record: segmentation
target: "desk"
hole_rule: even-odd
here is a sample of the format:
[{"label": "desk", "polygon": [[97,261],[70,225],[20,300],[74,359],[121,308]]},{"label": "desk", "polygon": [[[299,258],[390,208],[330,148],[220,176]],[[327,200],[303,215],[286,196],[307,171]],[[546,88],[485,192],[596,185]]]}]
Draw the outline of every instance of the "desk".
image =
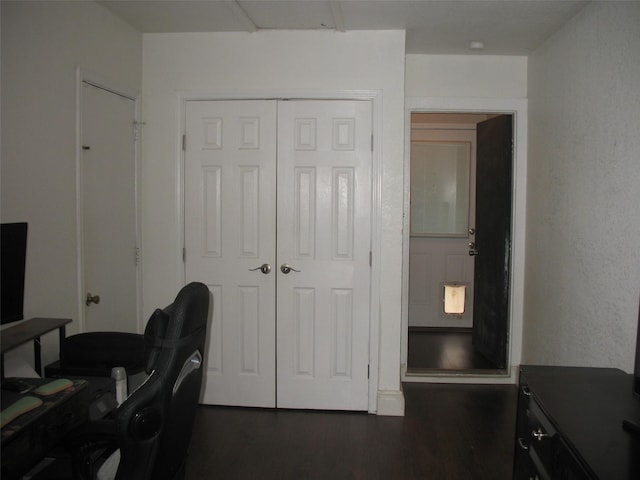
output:
[{"label": "desk", "polygon": [[[83,379],[73,379],[73,386],[63,391],[49,396],[38,397],[43,401],[42,405],[16,418],[1,429],[1,446],[2,450],[1,475],[3,480],[19,479],[34,466],[54,447],[60,442],[66,433],[87,420],[89,404],[91,400],[88,387],[89,383]],[[51,379],[25,379],[25,381],[34,385],[40,385],[52,381]],[[11,392],[2,391],[3,409],[7,401],[11,401],[10,396],[19,396]],[[38,396],[28,392],[26,395]]]},{"label": "desk", "polygon": [[34,351],[35,369],[38,374],[42,375],[41,357],[40,336],[56,329],[59,329],[60,345],[62,345],[65,337],[65,325],[71,322],[71,319],[61,318],[33,318],[6,329],[0,333],[1,353],[1,377],[4,378],[4,353],[17,347],[31,340],[34,342]]}]

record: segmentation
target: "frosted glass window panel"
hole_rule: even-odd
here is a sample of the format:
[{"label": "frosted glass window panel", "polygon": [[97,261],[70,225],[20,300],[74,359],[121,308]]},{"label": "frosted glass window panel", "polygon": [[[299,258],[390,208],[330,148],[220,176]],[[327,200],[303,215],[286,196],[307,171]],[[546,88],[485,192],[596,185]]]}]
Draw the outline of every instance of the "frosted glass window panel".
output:
[{"label": "frosted glass window panel", "polygon": [[411,204],[410,217],[411,235],[418,236],[460,237],[468,235],[470,171],[471,159],[471,145],[466,143],[412,142],[411,149],[410,179],[411,187]]}]

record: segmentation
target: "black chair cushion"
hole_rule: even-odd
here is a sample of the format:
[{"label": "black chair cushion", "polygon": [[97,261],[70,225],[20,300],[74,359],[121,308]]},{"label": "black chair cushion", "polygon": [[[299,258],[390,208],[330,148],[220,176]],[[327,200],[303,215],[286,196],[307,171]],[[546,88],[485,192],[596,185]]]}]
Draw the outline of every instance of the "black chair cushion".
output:
[{"label": "black chair cushion", "polygon": [[127,368],[137,369],[145,365],[145,359],[144,337],[138,334],[117,332],[91,332],[74,335],[66,338],[60,353],[61,364],[75,364],[98,367],[121,366]]}]

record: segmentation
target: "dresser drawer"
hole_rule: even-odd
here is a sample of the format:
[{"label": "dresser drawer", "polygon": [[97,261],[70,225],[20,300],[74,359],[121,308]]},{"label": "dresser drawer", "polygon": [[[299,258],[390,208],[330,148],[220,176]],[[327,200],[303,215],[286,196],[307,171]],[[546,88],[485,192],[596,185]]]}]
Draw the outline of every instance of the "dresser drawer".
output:
[{"label": "dresser drawer", "polygon": [[540,479],[548,479],[553,478],[554,454],[554,447],[556,443],[557,432],[534,399],[530,399],[528,410],[528,418],[527,441],[529,448],[529,456],[537,471]]},{"label": "dresser drawer", "polygon": [[563,439],[559,438],[554,447],[554,460],[553,464],[554,472],[554,478],[562,480],[597,480],[597,477],[593,476],[582,464],[576,457]]},{"label": "dresser drawer", "polygon": [[617,370],[580,367],[557,367],[529,366],[521,368],[516,425],[513,480],[640,480],[639,440],[622,429],[621,418],[640,417],[638,401],[630,396],[632,377]]}]

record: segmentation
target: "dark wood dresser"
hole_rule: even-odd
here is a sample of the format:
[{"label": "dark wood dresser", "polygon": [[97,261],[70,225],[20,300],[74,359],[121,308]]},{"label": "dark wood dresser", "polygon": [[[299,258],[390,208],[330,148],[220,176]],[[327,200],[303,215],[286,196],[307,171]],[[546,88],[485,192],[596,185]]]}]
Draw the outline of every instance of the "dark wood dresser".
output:
[{"label": "dark wood dresser", "polygon": [[518,405],[515,444],[514,479],[519,480],[569,479],[640,480],[640,435],[623,430],[622,423],[624,419],[640,422],[640,400],[632,396],[633,376],[617,369],[543,366],[522,366],[520,370]]}]

